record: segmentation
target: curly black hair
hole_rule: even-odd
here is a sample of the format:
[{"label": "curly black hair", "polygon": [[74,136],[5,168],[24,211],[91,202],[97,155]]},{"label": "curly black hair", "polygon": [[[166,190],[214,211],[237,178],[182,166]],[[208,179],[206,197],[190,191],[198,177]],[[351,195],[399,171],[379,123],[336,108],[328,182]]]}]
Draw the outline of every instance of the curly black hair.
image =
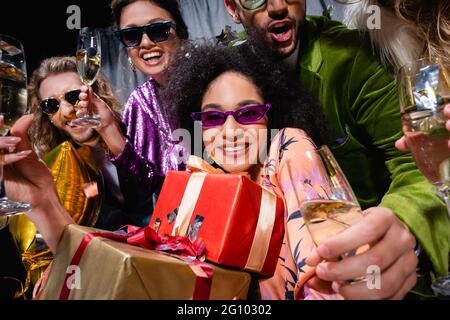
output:
[{"label": "curly black hair", "polygon": [[268,129],[300,128],[306,132],[318,146],[327,142],[326,121],[317,102],[311,95],[299,87],[299,79],[284,64],[274,61],[268,52],[263,47],[258,48],[253,44],[247,43],[239,46],[230,48],[221,46],[206,45],[183,47],[174,60],[168,72],[169,78],[161,92],[161,96],[166,108],[178,123],[180,127],[188,130],[193,134],[194,122],[190,117],[190,113],[200,111],[202,100],[210,84],[223,73],[231,71],[243,75],[254,83],[260,91],[265,102],[270,102],[272,106],[268,113]]}]

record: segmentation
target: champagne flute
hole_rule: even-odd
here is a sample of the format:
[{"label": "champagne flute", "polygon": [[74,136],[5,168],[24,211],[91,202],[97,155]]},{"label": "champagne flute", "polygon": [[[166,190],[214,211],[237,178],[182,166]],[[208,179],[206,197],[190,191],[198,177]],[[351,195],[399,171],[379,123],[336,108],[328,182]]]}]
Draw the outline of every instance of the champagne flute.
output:
[{"label": "champagne flute", "polygon": [[[414,61],[402,67],[399,72],[400,109],[403,125],[403,131],[409,148],[420,171],[436,188],[446,203],[448,212],[450,217],[449,189],[450,185],[450,150],[448,146],[450,135],[445,126],[446,119],[443,113],[444,106],[450,102],[450,80],[448,72],[437,58],[426,58]],[[444,295],[450,295],[450,275],[436,281],[432,286],[435,291]]]},{"label": "champagne flute", "polygon": [[[323,243],[330,237],[340,233],[346,229],[362,220],[363,216],[361,209],[351,187],[333,155],[327,146],[323,146],[312,152],[308,150],[305,159],[312,162],[315,169],[315,181],[320,183],[322,190],[315,192],[306,192],[305,199],[300,202],[300,211],[314,242],[317,246]],[[349,252],[343,257],[354,255],[356,252]]]},{"label": "champagne flute", "polygon": [[[77,69],[80,77],[83,84],[89,87],[95,82],[99,74],[101,65],[101,39],[99,33],[94,29],[88,27],[84,27],[80,31],[78,38],[78,47],[76,55]],[[80,126],[93,128],[97,127],[101,124],[99,115],[93,114],[92,105],[89,105],[87,112],[81,116],[76,118],[71,121],[71,124]]]},{"label": "champagne flute", "polygon": [[[11,128],[16,120],[20,118],[25,112],[27,108],[27,86],[26,67],[24,51],[22,44],[18,40],[6,35],[0,35],[0,135],[4,136],[8,135]],[[0,162],[0,216],[10,216],[23,213],[28,211],[32,208],[30,204],[13,201],[6,197],[3,178],[3,164]],[[1,154],[4,151],[0,150]]]}]

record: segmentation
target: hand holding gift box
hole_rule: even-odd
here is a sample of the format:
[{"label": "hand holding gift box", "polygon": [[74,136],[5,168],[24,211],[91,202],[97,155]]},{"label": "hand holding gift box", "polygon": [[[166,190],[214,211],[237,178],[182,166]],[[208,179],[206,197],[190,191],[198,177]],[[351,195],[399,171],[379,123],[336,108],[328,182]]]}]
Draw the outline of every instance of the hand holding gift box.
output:
[{"label": "hand holding gift box", "polygon": [[188,168],[193,172],[169,172],[166,178],[153,214],[150,224],[158,233],[176,235],[187,236],[194,240],[197,236],[205,242],[206,250],[206,260],[223,265],[255,272],[267,276],[273,275],[282,243],[284,228],[284,211],[283,200],[267,189],[252,181],[246,175],[232,174],[226,174],[219,170],[213,168],[200,159],[190,156]]}]

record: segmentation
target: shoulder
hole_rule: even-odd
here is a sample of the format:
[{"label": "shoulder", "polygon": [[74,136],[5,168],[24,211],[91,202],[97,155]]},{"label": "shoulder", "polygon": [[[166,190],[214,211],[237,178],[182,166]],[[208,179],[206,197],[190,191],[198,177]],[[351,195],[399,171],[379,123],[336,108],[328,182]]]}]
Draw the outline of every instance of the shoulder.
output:
[{"label": "shoulder", "polygon": [[305,27],[308,32],[325,48],[342,49],[349,51],[359,50],[362,47],[370,49],[370,41],[366,33],[360,31],[355,29],[350,29],[341,22],[322,17],[308,16],[305,23]]},{"label": "shoulder", "polygon": [[124,108],[124,114],[138,112],[139,109],[152,109],[158,106],[159,103],[157,99],[157,93],[158,87],[153,79],[149,79],[144,83],[135,88],[135,89],[131,94]]},{"label": "shoulder", "polygon": [[147,81],[140,85],[136,87],[131,94],[128,100],[128,102],[133,101],[147,100],[151,99],[155,96],[157,89],[158,91],[158,86],[154,80],[150,78]]},{"label": "shoulder", "polygon": [[325,17],[315,17],[307,16],[305,23],[305,31],[309,36],[309,45],[312,48],[317,46],[325,63],[329,62],[330,65],[338,66],[343,64],[348,65],[355,62],[369,64],[381,65],[381,61],[375,53],[367,33],[356,29],[350,29],[339,21],[331,20]]},{"label": "shoulder", "polygon": [[272,140],[270,148],[270,158],[280,159],[278,161],[289,159],[296,156],[300,152],[306,150],[314,150],[316,147],[312,139],[308,136],[306,132],[298,128],[285,128],[280,130],[277,134]]}]

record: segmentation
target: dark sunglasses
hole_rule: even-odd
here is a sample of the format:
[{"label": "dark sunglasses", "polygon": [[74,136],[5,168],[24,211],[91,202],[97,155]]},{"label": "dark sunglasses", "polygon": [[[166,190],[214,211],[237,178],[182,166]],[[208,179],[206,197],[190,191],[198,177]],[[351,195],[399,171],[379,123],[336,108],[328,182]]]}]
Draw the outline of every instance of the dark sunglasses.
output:
[{"label": "dark sunglasses", "polygon": [[[242,7],[247,10],[256,10],[266,5],[267,1],[268,0],[239,0]],[[299,2],[299,0],[285,0],[288,2]],[[340,1],[344,1],[346,0],[342,0]],[[356,1],[357,2],[360,0]]]},{"label": "dark sunglasses", "polygon": [[220,111],[215,111],[195,112],[191,113],[191,116],[194,121],[200,121],[203,127],[214,127],[223,125],[226,121],[228,116],[232,115],[237,122],[243,125],[248,125],[256,123],[264,117],[271,107],[270,103],[260,105],[254,105],[243,107],[235,111],[222,112]]},{"label": "dark sunglasses", "polygon": [[79,101],[79,96],[81,92],[79,89],[74,89],[76,90],[71,90],[62,95],[58,97],[52,97],[41,101],[39,107],[40,105],[41,110],[46,114],[52,114],[56,113],[59,109],[60,107],[60,103],[61,99],[63,99],[73,106],[76,106]]},{"label": "dark sunglasses", "polygon": [[114,32],[116,36],[122,43],[125,47],[130,48],[138,46],[141,43],[142,37],[144,33],[155,43],[166,41],[169,37],[171,28],[176,29],[176,25],[169,21],[162,21],[149,24],[144,26],[138,27],[131,27],[123,29],[117,30]]}]

